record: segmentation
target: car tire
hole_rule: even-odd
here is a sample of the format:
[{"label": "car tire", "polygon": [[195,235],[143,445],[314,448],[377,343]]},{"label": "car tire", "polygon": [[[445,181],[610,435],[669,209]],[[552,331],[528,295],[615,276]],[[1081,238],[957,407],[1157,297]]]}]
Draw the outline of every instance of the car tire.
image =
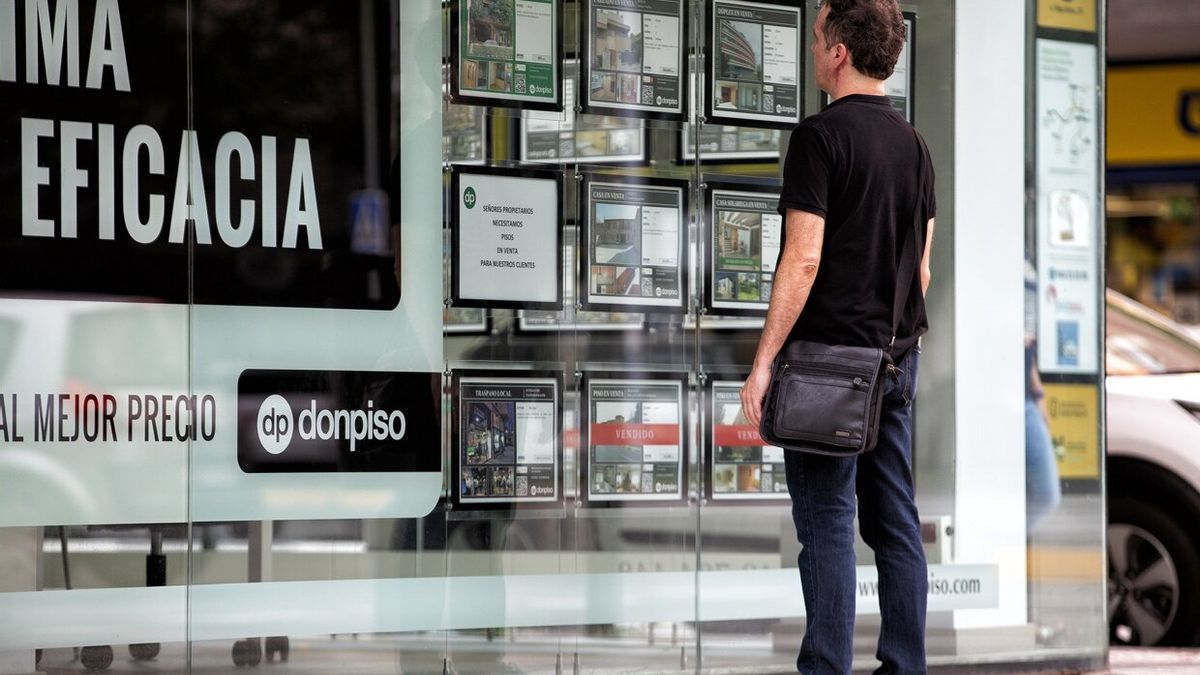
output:
[{"label": "car tire", "polygon": [[1108,522],[1108,611],[1111,645],[1190,646],[1195,645],[1200,622],[1200,555],[1187,531],[1166,511],[1155,505],[1127,497],[1110,500]]}]

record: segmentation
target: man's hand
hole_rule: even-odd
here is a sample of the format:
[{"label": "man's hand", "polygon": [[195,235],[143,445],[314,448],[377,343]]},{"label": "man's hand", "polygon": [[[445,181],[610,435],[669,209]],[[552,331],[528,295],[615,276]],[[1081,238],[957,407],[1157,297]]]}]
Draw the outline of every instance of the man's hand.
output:
[{"label": "man's hand", "polygon": [[743,413],[750,424],[757,428],[760,422],[763,401],[770,383],[771,372],[768,368],[756,367],[747,380],[741,391],[741,400]]}]

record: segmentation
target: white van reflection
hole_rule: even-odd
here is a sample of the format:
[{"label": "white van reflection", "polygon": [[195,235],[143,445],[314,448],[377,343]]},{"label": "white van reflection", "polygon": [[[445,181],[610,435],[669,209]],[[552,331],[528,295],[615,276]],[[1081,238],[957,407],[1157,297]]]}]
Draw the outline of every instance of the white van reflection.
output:
[{"label": "white van reflection", "polygon": [[[161,419],[147,420],[144,409],[134,406],[134,424],[130,426],[130,396],[141,402],[147,397],[180,396],[188,394],[187,308],[183,306],[91,301],[6,300],[0,306],[0,390],[18,401],[18,411],[8,421],[24,439],[0,443],[0,471],[5,487],[0,490],[0,525],[20,525],[179,522],[186,519],[186,442],[154,441],[159,436]],[[73,396],[110,395],[116,400],[113,422],[118,439],[70,440],[36,438],[34,427],[35,396],[71,395],[62,413],[64,429],[72,433],[78,422]]]}]

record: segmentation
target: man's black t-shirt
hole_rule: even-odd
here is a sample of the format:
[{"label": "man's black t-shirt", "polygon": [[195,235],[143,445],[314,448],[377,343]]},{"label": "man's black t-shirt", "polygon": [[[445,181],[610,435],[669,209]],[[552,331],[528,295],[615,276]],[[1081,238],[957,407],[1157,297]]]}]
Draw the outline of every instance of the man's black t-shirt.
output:
[{"label": "man's black t-shirt", "polygon": [[[892,316],[898,270],[905,237],[912,226],[921,172],[926,176],[915,243],[919,261],[924,252],[927,223],[936,213],[932,167],[927,147],[885,96],[851,95],[834,101],[827,109],[804,120],[792,133],[784,168],[784,181],[778,210],[786,218],[786,209],[797,209],[826,218],[821,258],[814,286],[789,338],[855,346],[887,347],[892,337]],[[892,353],[898,361],[928,328],[919,272],[913,280]]]}]

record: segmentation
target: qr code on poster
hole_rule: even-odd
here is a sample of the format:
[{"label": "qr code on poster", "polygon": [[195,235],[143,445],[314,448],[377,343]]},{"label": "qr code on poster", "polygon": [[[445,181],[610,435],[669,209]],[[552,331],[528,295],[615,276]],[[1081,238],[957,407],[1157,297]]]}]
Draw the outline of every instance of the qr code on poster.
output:
[{"label": "qr code on poster", "polygon": [[641,90],[641,101],[644,103],[653,103],[654,99],[654,85],[642,85]]},{"label": "qr code on poster", "polygon": [[516,483],[516,496],[529,496],[529,482],[528,477],[518,475]]},{"label": "qr code on poster", "polygon": [[526,81],[526,75],[523,73],[519,73],[515,75],[514,82],[514,87],[515,93],[524,94],[527,88]]},{"label": "qr code on poster", "polygon": [[764,111],[769,113],[774,111],[774,95],[769,93],[763,95],[763,101]]}]

